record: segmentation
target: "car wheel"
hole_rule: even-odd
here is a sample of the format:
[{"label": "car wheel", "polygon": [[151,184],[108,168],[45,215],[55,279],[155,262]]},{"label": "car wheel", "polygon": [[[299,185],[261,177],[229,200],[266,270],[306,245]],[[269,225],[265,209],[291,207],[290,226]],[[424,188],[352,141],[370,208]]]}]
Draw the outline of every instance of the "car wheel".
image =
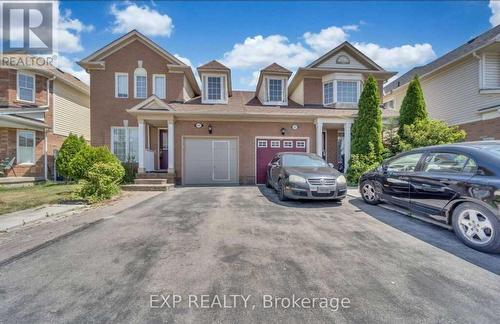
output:
[{"label": "car wheel", "polygon": [[497,217],[486,208],[477,204],[471,203],[465,203],[460,205],[454,210],[452,218],[452,224],[456,235],[463,243],[472,248],[480,251],[492,253],[500,252],[500,223]]},{"label": "car wheel", "polygon": [[278,183],[278,196],[280,201],[287,201],[288,199],[285,194],[285,185],[283,180],[281,178]]},{"label": "car wheel", "polygon": [[360,192],[362,197],[365,202],[369,204],[374,205],[378,204],[380,201],[378,197],[378,195],[375,190],[375,187],[373,182],[369,180],[366,180],[361,183],[360,188]]}]

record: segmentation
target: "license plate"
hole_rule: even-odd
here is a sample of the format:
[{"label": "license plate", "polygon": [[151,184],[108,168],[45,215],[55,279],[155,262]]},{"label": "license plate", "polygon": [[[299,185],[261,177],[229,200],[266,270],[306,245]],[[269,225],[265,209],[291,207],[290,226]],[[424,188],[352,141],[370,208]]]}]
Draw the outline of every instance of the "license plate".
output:
[{"label": "license plate", "polygon": [[318,187],[317,190],[318,193],[330,193],[331,189],[330,191],[330,188],[326,187]]}]

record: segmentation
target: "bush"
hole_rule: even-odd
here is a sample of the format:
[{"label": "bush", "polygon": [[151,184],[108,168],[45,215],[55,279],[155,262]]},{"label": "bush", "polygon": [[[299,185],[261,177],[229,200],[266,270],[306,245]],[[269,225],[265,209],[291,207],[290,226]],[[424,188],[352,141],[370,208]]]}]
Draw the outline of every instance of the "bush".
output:
[{"label": "bush", "polygon": [[67,178],[71,178],[71,169],[70,164],[72,159],[83,149],[87,147],[86,140],[82,137],[80,138],[73,134],[70,134],[65,140],[62,145],[59,151],[56,162],[57,173]]},{"label": "bush", "polygon": [[77,180],[83,179],[86,177],[86,173],[90,170],[92,166],[98,163],[111,163],[120,164],[120,161],[111,153],[107,147],[95,147],[87,146],[83,149],[79,151],[73,159],[69,162],[70,176],[71,178]]},{"label": "bush", "polygon": [[138,164],[134,162],[123,162],[122,165],[124,167],[125,173],[123,180],[124,183],[133,183],[138,171]]},{"label": "bush", "polygon": [[125,174],[123,166],[119,163],[112,162],[108,163],[99,162],[91,166],[91,167],[86,173],[80,193],[81,197],[86,199],[92,203],[111,198],[120,191],[119,183],[120,184]]},{"label": "bush", "polygon": [[403,138],[399,144],[401,152],[415,148],[430,146],[432,145],[447,144],[464,140],[466,136],[466,132],[455,126],[449,126],[444,122],[437,120],[430,120],[426,119],[424,120],[420,120],[410,125],[405,125],[403,131]]},{"label": "bush", "polygon": [[359,107],[358,116],[354,123],[352,133],[352,154],[368,154],[370,150],[370,144],[373,149],[376,156],[379,157],[383,149],[382,138],[382,127],[380,105],[380,100],[379,89],[376,80],[370,75],[365,84],[359,100]]},{"label": "bush", "polygon": [[354,154],[350,157],[349,167],[347,171],[347,180],[348,184],[353,186],[357,185],[360,177],[366,172],[370,170],[374,169],[379,165],[381,161],[379,157],[378,158],[374,151],[373,146],[374,145],[370,145],[370,150],[368,154]]},{"label": "bush", "polygon": [[424,98],[423,92],[417,75],[410,83],[400,109],[399,126],[399,136],[404,139],[404,126],[414,124],[418,121],[428,119],[428,114],[426,108],[426,104]]}]

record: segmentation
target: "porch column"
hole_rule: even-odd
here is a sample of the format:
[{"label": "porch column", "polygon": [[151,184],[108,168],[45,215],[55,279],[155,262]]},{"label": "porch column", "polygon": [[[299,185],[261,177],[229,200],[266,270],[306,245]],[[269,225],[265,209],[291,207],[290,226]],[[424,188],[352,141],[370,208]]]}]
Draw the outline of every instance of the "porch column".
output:
[{"label": "porch column", "polygon": [[138,120],[138,146],[139,144],[138,161],[139,162],[138,171],[140,173],[144,173],[145,171],[145,127],[144,120]]},{"label": "porch column", "polygon": [[349,163],[351,152],[351,123],[350,121],[344,123],[344,174],[347,170],[349,165]]},{"label": "porch column", "polygon": [[172,121],[168,121],[167,139],[168,147],[168,173],[173,173],[175,172],[175,168],[174,161],[175,161],[174,154],[175,150],[174,143],[174,122]]},{"label": "porch column", "polygon": [[323,122],[319,121],[316,121],[316,154],[320,157],[322,158],[323,152]]}]

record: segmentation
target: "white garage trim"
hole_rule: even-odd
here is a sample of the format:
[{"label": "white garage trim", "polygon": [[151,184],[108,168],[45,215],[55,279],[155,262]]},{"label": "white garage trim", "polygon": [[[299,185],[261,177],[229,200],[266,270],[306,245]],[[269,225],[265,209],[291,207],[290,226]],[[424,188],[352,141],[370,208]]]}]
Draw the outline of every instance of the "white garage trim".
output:
[{"label": "white garage trim", "polygon": [[310,137],[294,137],[272,136],[256,136],[254,140],[254,183],[257,184],[257,144],[259,139],[264,140],[271,139],[271,140],[275,139],[284,140],[305,140],[306,144],[306,152],[310,154]]},{"label": "white garage trim", "polygon": [[[182,179],[181,184],[184,185],[186,177],[185,175],[186,171],[185,164],[186,166],[185,159],[185,140],[193,139],[214,140],[236,140],[237,146],[236,169],[238,171],[236,180],[237,180],[239,184],[239,177],[240,167],[239,163],[240,157],[240,145],[239,136],[198,136],[183,135],[181,138],[181,157]],[[216,181],[218,180],[213,180]]]}]

